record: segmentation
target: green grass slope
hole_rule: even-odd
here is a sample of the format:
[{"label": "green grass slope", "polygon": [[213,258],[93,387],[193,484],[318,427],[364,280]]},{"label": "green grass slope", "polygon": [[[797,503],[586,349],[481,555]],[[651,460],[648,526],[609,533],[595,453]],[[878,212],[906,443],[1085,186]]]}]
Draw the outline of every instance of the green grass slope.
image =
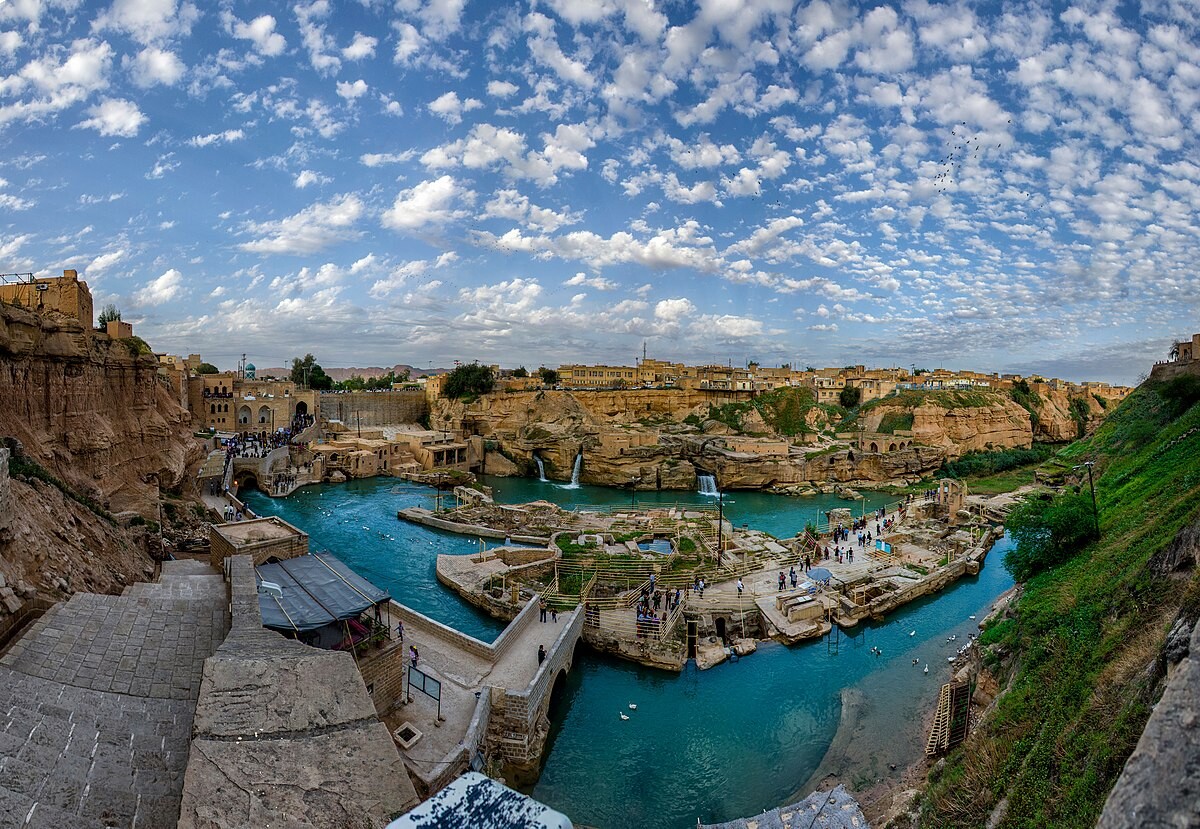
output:
[{"label": "green grass slope", "polygon": [[1092,827],[1107,795],[1137,741],[1163,684],[1162,642],[1172,622],[1180,613],[1194,619],[1200,611],[1200,583],[1194,571],[1166,573],[1159,557],[1181,529],[1200,517],[1200,406],[1196,390],[1146,384],[1128,398],[1091,437],[1067,446],[1049,463],[1061,473],[1086,460],[1094,460],[1102,537],[1063,563],[1030,579],[1012,612],[983,633],[985,663],[1006,689],[983,726],[932,773],[921,801],[921,827],[983,827],[996,804],[1006,798],[1008,806],[998,827]]}]

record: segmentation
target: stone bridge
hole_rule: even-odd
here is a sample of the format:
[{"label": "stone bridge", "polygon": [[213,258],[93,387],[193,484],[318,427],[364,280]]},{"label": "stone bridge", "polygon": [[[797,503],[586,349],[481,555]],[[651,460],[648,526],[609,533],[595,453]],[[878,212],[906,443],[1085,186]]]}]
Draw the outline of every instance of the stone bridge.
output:
[{"label": "stone bridge", "polygon": [[[400,751],[421,795],[428,797],[468,768],[482,768],[488,757],[501,764],[510,779],[536,776],[548,730],[549,703],[573,664],[584,620],[579,609],[540,621],[539,603],[532,599],[492,643],[484,643],[393,601],[388,609],[393,636],[398,622],[403,622],[405,637],[359,657],[359,666],[377,709],[393,732],[408,733],[412,742]],[[436,681],[439,699],[414,689],[409,680],[412,675],[409,646],[417,646],[419,673]],[[538,662],[539,647],[545,650],[545,661]]]}]

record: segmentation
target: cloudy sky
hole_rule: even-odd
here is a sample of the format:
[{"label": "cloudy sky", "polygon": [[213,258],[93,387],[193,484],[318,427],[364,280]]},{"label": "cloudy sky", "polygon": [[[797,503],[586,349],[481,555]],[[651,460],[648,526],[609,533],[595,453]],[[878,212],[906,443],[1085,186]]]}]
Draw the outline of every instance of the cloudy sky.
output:
[{"label": "cloudy sky", "polygon": [[518,3],[453,0],[263,3],[154,0],[0,0],[0,271],[51,274],[76,267],[102,302],[114,301],[156,349],[201,353],[226,368],[244,351],[263,366],[312,350],[324,365],[449,364],[453,359],[535,365],[584,360],[628,362],[640,354],[698,362],[908,365],[1039,371],[1074,379],[1135,380],[1177,337],[1200,329],[1200,149],[1200,34],[1191,2],[939,4],[920,0],[890,5],[774,0],[536,0]]}]

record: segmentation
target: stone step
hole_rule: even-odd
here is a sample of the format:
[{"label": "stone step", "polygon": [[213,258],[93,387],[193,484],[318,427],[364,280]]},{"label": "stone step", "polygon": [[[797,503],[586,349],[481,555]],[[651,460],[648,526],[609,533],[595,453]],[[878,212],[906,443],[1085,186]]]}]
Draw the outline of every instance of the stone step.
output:
[{"label": "stone step", "polygon": [[189,748],[194,706],[193,701],[151,700],[72,687],[0,667],[0,827],[11,826],[171,826],[176,822]]},{"label": "stone step", "polygon": [[161,573],[163,577],[171,575],[221,575],[206,562],[192,559],[166,560],[161,564]]}]

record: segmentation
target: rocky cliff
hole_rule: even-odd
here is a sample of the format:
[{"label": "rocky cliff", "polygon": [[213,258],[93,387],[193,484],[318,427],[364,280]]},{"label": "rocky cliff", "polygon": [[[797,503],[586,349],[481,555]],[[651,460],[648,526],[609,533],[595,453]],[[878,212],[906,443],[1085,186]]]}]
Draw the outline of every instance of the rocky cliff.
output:
[{"label": "rocky cliff", "polygon": [[195,442],[189,440],[188,413],[157,378],[157,363],[151,354],[137,354],[138,340],[115,341],[82,328],[76,320],[54,315],[37,315],[9,305],[0,306],[0,434],[18,439],[25,454],[79,492],[95,499],[112,512],[136,510],[151,518],[159,482],[164,490],[180,486]]},{"label": "rocky cliff", "polygon": [[[14,450],[1,471],[0,513],[0,617],[36,594],[58,599],[78,590],[108,592],[153,574],[153,561],[147,550],[158,542],[147,522],[157,520],[158,489],[185,489],[187,465],[200,454],[199,444],[190,437],[187,412],[157,378],[156,360],[136,340],[115,341],[84,329],[76,320],[53,314],[43,316],[0,304],[0,434]],[[111,516],[129,510],[143,518],[123,522]]]}]

